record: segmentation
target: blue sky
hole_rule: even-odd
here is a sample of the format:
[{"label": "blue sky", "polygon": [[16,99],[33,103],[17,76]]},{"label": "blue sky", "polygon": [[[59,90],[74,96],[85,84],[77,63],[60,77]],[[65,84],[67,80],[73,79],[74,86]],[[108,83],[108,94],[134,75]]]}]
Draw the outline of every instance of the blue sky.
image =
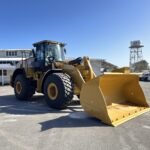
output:
[{"label": "blue sky", "polygon": [[98,58],[105,59],[110,62],[116,65],[121,66],[128,66],[129,62],[129,45],[131,40],[141,40],[145,47],[143,49],[143,57],[150,63],[150,0],[0,0],[0,48],[32,48],[32,43],[42,40],[46,39],[60,41],[67,43],[67,56],[71,57],[88,56],[92,58]]}]

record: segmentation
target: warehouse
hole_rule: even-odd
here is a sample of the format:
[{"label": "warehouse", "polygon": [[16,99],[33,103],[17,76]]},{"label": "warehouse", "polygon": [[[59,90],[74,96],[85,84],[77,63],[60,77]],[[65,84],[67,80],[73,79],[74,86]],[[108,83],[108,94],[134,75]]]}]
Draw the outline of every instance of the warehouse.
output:
[{"label": "warehouse", "polygon": [[9,64],[0,64],[0,83],[1,85],[8,84],[9,84],[10,78],[10,77],[12,74],[15,68],[16,67]]},{"label": "warehouse", "polygon": [[10,76],[12,75],[14,69],[15,69],[18,62],[25,59],[26,58],[28,58],[31,54],[31,49],[0,49],[0,83],[1,85],[8,84],[10,80]]}]

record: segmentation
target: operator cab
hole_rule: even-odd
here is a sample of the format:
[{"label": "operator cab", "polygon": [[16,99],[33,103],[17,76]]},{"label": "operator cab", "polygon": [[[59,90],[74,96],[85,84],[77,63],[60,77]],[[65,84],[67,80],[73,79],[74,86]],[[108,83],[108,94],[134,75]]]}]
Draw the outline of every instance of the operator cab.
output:
[{"label": "operator cab", "polygon": [[65,45],[64,43],[52,41],[44,40],[45,41],[41,41],[33,44],[33,46],[36,48],[33,50],[33,54],[35,58],[35,60],[34,64],[35,68],[40,69],[44,67],[46,67],[52,65],[53,61],[64,61],[65,59],[65,53],[66,51],[64,47]]}]

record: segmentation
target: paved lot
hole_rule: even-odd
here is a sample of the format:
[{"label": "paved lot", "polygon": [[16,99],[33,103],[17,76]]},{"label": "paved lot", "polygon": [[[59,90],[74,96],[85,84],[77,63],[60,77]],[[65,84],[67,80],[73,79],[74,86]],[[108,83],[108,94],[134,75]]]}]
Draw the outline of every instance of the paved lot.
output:
[{"label": "paved lot", "polygon": [[[13,94],[13,90],[10,86],[0,87],[0,149],[3,150],[84,150],[82,149],[89,150],[150,150],[150,112],[144,114],[117,127],[116,128],[108,126],[93,118],[87,117],[76,99],[69,107],[68,109],[62,111],[58,111],[51,109],[45,104],[44,99],[42,95],[35,95],[30,102],[21,102],[16,100]],[[144,90],[146,97],[150,102],[150,83],[143,82],[140,83]]]}]

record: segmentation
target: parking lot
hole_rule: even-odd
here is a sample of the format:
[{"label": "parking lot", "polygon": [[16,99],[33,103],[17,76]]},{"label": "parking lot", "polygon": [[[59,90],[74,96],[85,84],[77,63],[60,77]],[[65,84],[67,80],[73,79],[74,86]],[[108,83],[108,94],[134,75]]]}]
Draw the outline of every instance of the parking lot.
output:
[{"label": "parking lot", "polygon": [[[1,86],[0,89],[0,149],[5,150],[84,150],[82,149],[89,150],[150,150],[150,111],[117,127],[113,127],[105,125],[99,120],[89,117],[82,109],[77,98],[75,97],[73,102],[67,109],[60,111],[55,110],[48,107],[45,103],[43,95],[36,94],[30,101],[17,101],[14,95],[13,90],[10,86]],[[150,101],[150,82],[140,82],[141,85],[144,91],[146,98]]]}]

